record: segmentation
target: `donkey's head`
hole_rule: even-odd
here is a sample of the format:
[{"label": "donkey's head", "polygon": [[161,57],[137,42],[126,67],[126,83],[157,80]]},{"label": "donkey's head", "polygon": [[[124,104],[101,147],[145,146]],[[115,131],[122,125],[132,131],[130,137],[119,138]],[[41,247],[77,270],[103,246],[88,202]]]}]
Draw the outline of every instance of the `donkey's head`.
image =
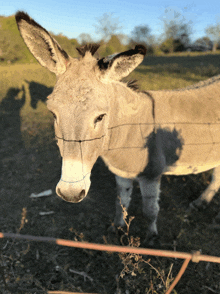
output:
[{"label": "donkey's head", "polygon": [[54,116],[55,133],[62,158],[62,175],[56,189],[57,194],[67,201],[74,202],[79,202],[86,196],[90,186],[90,176],[92,167],[99,156],[103,154],[108,137],[108,127],[113,106],[111,102],[113,95],[118,95],[121,93],[114,93],[113,83],[117,83],[122,78],[126,76],[137,66],[141,63],[146,52],[145,47],[140,45],[131,50],[98,60],[93,56],[99,46],[97,45],[87,45],[77,49],[80,55],[79,59],[72,58],[66,53],[49,33],[26,14],[19,11],[16,15],[17,24],[21,34],[28,48],[38,61],[42,65],[46,67],[57,76],[57,81],[52,94],[48,97],[47,106]]}]

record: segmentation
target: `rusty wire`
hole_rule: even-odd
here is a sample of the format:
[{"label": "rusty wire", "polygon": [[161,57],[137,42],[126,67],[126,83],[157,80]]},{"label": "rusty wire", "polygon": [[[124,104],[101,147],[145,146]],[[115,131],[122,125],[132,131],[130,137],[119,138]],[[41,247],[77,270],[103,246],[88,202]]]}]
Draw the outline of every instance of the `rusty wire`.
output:
[{"label": "rusty wire", "polygon": [[[49,237],[41,237],[28,235],[24,235],[9,233],[4,233],[0,232],[0,238],[5,238],[24,239],[32,241],[38,241],[56,243],[57,245],[95,250],[104,251],[110,252],[131,253],[142,255],[148,255],[164,257],[184,259],[185,260],[178,274],[168,290],[165,294],[170,294],[178,282],[185,271],[190,261],[198,263],[200,261],[212,262],[216,263],[220,263],[220,257],[206,255],[202,255],[199,250],[191,253],[163,250],[155,249],[141,248],[126,246],[108,245],[100,244],[85,242],[74,241],[62,239],[58,239]],[[47,293],[72,293],[70,292],[63,292],[55,291],[57,292],[50,291]]]}]

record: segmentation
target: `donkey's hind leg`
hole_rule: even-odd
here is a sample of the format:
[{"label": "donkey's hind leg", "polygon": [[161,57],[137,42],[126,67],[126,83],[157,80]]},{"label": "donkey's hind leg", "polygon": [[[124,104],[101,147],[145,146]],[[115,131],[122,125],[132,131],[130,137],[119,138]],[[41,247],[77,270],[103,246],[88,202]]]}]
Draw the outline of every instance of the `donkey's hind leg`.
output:
[{"label": "donkey's hind leg", "polygon": [[133,180],[125,178],[120,177],[115,175],[116,182],[117,186],[117,190],[116,207],[116,215],[114,221],[115,226],[125,226],[125,223],[123,219],[122,207],[120,206],[123,205],[127,210],[128,208],[130,203],[133,187]]},{"label": "donkey's hind leg", "polygon": [[159,203],[158,205],[160,190],[160,176],[156,179],[151,180],[144,178],[146,177],[141,177],[137,179],[139,183],[142,196],[143,206],[143,213],[148,220],[149,222],[148,229],[144,243],[145,245],[150,246],[155,246],[155,240],[158,236],[157,225],[157,218],[159,210]]},{"label": "donkey's hind leg", "polygon": [[213,170],[212,178],[211,182],[204,192],[202,193],[200,197],[191,203],[190,204],[190,208],[192,209],[196,209],[201,207],[210,203],[213,198],[218,191],[220,187],[220,165]]}]

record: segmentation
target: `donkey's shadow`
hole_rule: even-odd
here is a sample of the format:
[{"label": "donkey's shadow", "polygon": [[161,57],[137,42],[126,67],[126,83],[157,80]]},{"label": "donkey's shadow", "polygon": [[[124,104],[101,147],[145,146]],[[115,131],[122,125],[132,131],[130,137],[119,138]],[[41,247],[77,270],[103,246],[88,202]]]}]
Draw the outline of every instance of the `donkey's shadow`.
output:
[{"label": "donkey's shadow", "polygon": [[[7,153],[7,155],[12,152],[13,153],[17,150],[23,146],[23,142],[21,132],[21,111],[24,106],[28,106],[31,109],[36,109],[39,101],[46,102],[47,96],[52,93],[53,87],[48,87],[42,84],[32,81],[31,82],[25,81],[28,85],[27,89],[24,84],[21,88],[17,87],[13,87],[9,88],[5,96],[0,103],[0,136],[1,144],[2,148],[0,153]],[[26,94],[27,90],[29,90],[30,96]]]},{"label": "donkey's shadow", "polygon": [[16,146],[16,149],[22,146],[21,129],[20,109],[24,106],[26,97],[25,92],[24,86],[21,88],[23,89],[12,87],[9,89],[6,95],[2,100],[0,104],[0,122],[1,120],[0,128],[1,152],[1,154],[9,153],[12,151],[13,153]]},{"label": "donkey's shadow", "polygon": [[47,96],[51,94],[53,90],[53,87],[48,87],[44,85],[33,81],[29,82],[27,80],[25,81],[27,84],[28,82],[30,95],[31,97],[30,105],[34,110],[35,108],[36,110],[38,101],[41,101],[45,103],[47,99]]}]

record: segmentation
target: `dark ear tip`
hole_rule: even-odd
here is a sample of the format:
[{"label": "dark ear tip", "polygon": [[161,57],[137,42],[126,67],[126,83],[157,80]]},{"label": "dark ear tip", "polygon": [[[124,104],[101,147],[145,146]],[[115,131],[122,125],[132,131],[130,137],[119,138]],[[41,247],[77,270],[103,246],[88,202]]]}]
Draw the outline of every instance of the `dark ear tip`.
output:
[{"label": "dark ear tip", "polygon": [[147,50],[145,46],[141,45],[136,45],[135,47],[135,51],[137,51],[137,53],[144,55],[146,55]]},{"label": "dark ear tip", "polygon": [[30,21],[30,18],[28,14],[22,11],[18,11],[15,15],[15,18],[18,23],[21,19],[27,20],[25,21]]}]

